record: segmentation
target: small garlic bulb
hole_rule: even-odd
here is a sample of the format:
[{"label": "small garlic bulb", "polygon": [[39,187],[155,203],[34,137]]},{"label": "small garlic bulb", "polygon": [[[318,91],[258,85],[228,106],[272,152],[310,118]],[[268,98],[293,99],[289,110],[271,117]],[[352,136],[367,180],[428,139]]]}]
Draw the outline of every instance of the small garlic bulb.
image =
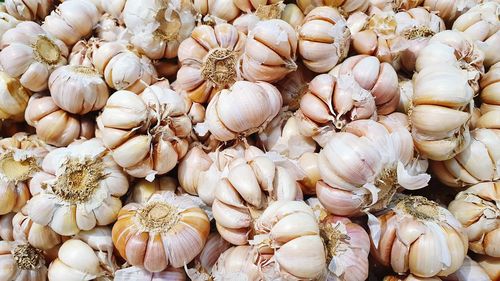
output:
[{"label": "small garlic bulb", "polygon": [[54,102],[58,106],[62,109],[70,113],[83,115],[91,111],[96,111],[103,108],[109,96],[109,92],[106,83],[95,69],[85,66],[63,66],[58,68],[50,75],[48,83],[50,92]]},{"label": "small garlic bulb", "polygon": [[19,23],[21,22],[17,20],[17,19],[6,12],[2,12],[4,11],[0,12],[0,39],[6,31],[13,28]]},{"label": "small garlic bulb", "polygon": [[280,111],[282,104],[282,98],[277,88],[270,84],[265,82],[259,82],[255,83],[246,81],[238,81],[232,85],[229,89],[225,89],[217,93],[208,104],[206,114],[206,123],[210,131],[215,138],[221,141],[227,141],[235,139],[241,136],[248,136],[263,129]]},{"label": "small garlic bulb", "polygon": [[283,78],[288,74],[296,70],[297,66],[295,62],[298,42],[297,34],[291,25],[280,19],[272,19],[258,22],[249,32],[241,62],[242,75],[246,80],[254,82],[258,81],[275,82]]},{"label": "small garlic bulb", "polygon": [[5,2],[5,7],[8,13],[16,18],[20,20],[31,21],[43,20],[50,12],[54,7],[54,0],[7,0]]},{"label": "small garlic bulb", "polygon": [[186,281],[186,275],[183,268],[174,268],[170,266],[163,271],[159,272],[150,272],[137,266],[129,267],[117,270],[115,273],[113,281],[132,281],[130,280],[139,281]]},{"label": "small garlic bulb", "polygon": [[18,133],[9,138],[0,139],[0,216],[12,212],[19,212],[31,196],[28,184],[34,174],[40,170],[43,158],[47,155],[49,149],[44,142],[39,139],[36,135],[28,135],[25,133]]},{"label": "small garlic bulb", "polygon": [[447,276],[461,267],[468,249],[467,236],[465,230],[449,211],[436,203],[420,196],[406,196],[400,195],[389,207],[389,211],[377,217],[369,216],[369,227],[373,245],[372,254],[376,260],[386,266],[391,266],[396,273],[403,274],[408,272],[419,277]]},{"label": "small garlic bulb", "polygon": [[11,119],[9,120],[19,121],[23,120],[24,112],[28,103],[29,98],[31,94],[28,90],[23,87],[18,79],[13,78],[4,71],[0,71],[0,120]]},{"label": "small garlic bulb", "polygon": [[68,64],[74,66],[83,66],[95,68],[92,57],[94,53],[104,42],[104,41],[98,38],[92,37],[87,40],[80,40],[72,47],[70,55],[69,54]]},{"label": "small garlic bulb", "polygon": [[0,240],[8,241],[12,241],[14,240],[13,233],[13,225],[12,220],[15,214],[17,213],[12,212],[7,214],[0,216]]},{"label": "small garlic bulb", "polygon": [[118,221],[114,224],[112,232],[113,243],[120,254],[131,265],[142,267],[151,272],[159,272],[164,270],[170,265],[174,267],[181,267],[190,262],[202,251],[210,231],[210,224],[207,216],[188,196],[177,196],[171,192],[165,192],[152,196],[146,204],[131,203],[123,207],[118,216]]},{"label": "small garlic bulb", "polygon": [[187,0],[177,1],[144,0],[142,1],[126,1],[122,14],[124,23],[132,34],[131,42],[138,50],[142,52],[151,59],[174,58],[177,56],[177,50],[181,42],[190,36],[191,32],[195,26],[195,19],[193,6],[192,2]]},{"label": "small garlic bulb", "polygon": [[17,281],[43,281],[47,280],[47,268],[45,265],[44,257],[42,251],[28,244],[24,244],[15,242],[0,241],[0,269],[0,280]]},{"label": "small garlic bulb", "polygon": [[147,202],[153,194],[160,192],[167,191],[176,192],[178,184],[177,179],[172,177],[166,176],[161,177],[157,178],[151,182],[144,179],[139,179],[134,185],[127,201],[127,203],[133,202],[142,204]]},{"label": "small garlic bulb", "polygon": [[194,267],[186,270],[187,274],[191,280],[196,281],[201,281],[210,280],[212,269],[214,265],[222,254],[231,247],[231,244],[225,240],[217,233],[211,233],[208,238],[204,248],[198,256],[194,260]]},{"label": "small garlic bulb", "polygon": [[476,253],[485,254],[494,257],[500,257],[500,250],[498,247],[498,242],[500,238],[500,208],[497,203],[500,201],[500,182],[489,182],[477,184],[459,193],[451,203],[448,208],[450,211],[465,228],[469,239],[469,249]]},{"label": "small garlic bulb", "polygon": [[258,263],[259,255],[257,247],[251,246],[236,246],[228,249],[219,257],[213,268],[212,273],[213,278],[218,281],[224,281],[241,280],[254,281],[265,280]]},{"label": "small garlic bulb", "polygon": [[338,1],[326,0],[298,0],[297,3],[298,6],[306,15],[310,13],[313,9],[318,7],[325,6],[333,7],[341,9],[344,13],[349,14],[359,11],[362,12],[366,11],[370,6],[370,0],[342,0]]},{"label": "small garlic bulb", "polygon": [[48,250],[52,249],[58,245],[62,242],[62,237],[54,231],[48,226],[41,225],[32,221],[27,215],[27,209],[25,206],[20,212],[16,213],[12,220],[13,228],[13,236],[16,241],[20,241],[24,243],[28,243],[34,247],[38,249],[44,250]]},{"label": "small garlic bulb", "polygon": [[458,30],[464,32],[464,35],[476,43],[476,45],[485,53],[484,65],[488,67],[500,61],[500,56],[497,51],[495,46],[500,45],[500,23],[498,19],[500,15],[500,3],[493,1],[489,1],[475,6],[459,17],[454,21],[452,29]]},{"label": "small garlic bulb", "polygon": [[46,17],[42,26],[45,30],[59,39],[69,46],[73,45],[78,41],[91,34],[100,17],[100,13],[98,9],[91,1],[81,0],[72,0],[70,1],[65,1],[58,6],[55,11],[51,12],[51,14]]},{"label": "small garlic bulb", "polygon": [[441,182],[449,186],[462,188],[483,182],[500,180],[500,168],[497,163],[500,163],[500,147],[496,144],[500,143],[500,131],[489,129],[477,129],[471,132],[470,144],[461,152],[451,159],[443,161],[431,161],[430,166],[433,172]]},{"label": "small garlic bulb", "polygon": [[42,165],[43,171],[39,171],[46,177],[41,184],[46,187],[34,196],[27,204],[27,215],[36,223],[50,226],[56,233],[67,236],[76,234],[82,230],[91,230],[97,225],[108,225],[115,221],[122,204],[119,198],[128,191],[128,180],[125,174],[115,162],[109,152],[98,138],[88,140],[79,140],[72,143],[67,147],[52,150],[44,159]]},{"label": "small garlic bulb", "polygon": [[305,66],[314,72],[321,73],[327,72],[330,70],[347,56],[349,49],[351,35],[346,21],[337,9],[326,6],[316,8],[307,14],[302,24],[298,29],[298,51]]},{"label": "small garlic bulb", "polygon": [[217,22],[221,20],[226,22],[230,22],[237,18],[241,11],[235,4],[233,0],[193,0],[194,6],[196,11],[203,16],[204,21],[211,24]]},{"label": "small garlic bulb", "polygon": [[190,99],[196,102],[203,103],[208,102],[213,95],[220,90],[230,87],[239,77],[238,62],[245,45],[246,36],[230,24],[220,23],[213,27],[206,25],[200,25],[193,30],[190,37],[184,40],[179,47],[178,56],[181,67],[177,74],[177,79],[172,86],[178,91],[186,92]]},{"label": "small garlic bulb", "polygon": [[467,0],[463,1],[459,0],[425,0],[422,6],[427,7],[430,11],[434,11],[438,13],[441,18],[447,23],[447,25],[451,26],[455,19],[468,10],[482,2],[481,0]]},{"label": "small garlic bulb", "polygon": [[26,88],[32,91],[42,91],[48,89],[48,79],[51,72],[57,67],[66,64],[66,58],[68,54],[68,47],[61,41],[51,36],[36,23],[30,21],[26,21],[20,23],[15,27],[5,32],[0,41],[0,64],[4,71],[11,76],[20,79],[20,83]]},{"label": "small garlic bulb", "polygon": [[73,115],[63,110],[56,105],[52,97],[35,94],[30,99],[26,108],[25,115],[25,119],[28,124],[36,128],[36,132],[38,137],[49,144],[60,147],[69,145],[73,141],[82,137],[89,139],[94,136],[94,130],[95,122],[90,116],[81,116]]},{"label": "small garlic bulb", "polygon": [[104,145],[113,151],[113,159],[132,176],[152,180],[156,174],[161,175],[167,173],[175,167],[178,161],[187,153],[188,145],[187,137],[190,133],[192,128],[191,119],[187,116],[191,103],[188,98],[170,89],[168,81],[166,80],[148,87],[139,95],[125,90],[115,92],[108,100],[101,115],[97,119],[97,123]]},{"label": "small garlic bulb", "polygon": [[500,129],[500,61],[490,67],[488,72],[481,78],[480,83],[481,90],[480,97],[482,103],[480,109],[481,115],[477,122],[476,127],[483,128]]},{"label": "small garlic bulb", "polygon": [[483,256],[477,256],[475,259],[477,262],[479,264],[492,280],[498,280],[500,277],[500,258],[490,257],[485,255]]}]

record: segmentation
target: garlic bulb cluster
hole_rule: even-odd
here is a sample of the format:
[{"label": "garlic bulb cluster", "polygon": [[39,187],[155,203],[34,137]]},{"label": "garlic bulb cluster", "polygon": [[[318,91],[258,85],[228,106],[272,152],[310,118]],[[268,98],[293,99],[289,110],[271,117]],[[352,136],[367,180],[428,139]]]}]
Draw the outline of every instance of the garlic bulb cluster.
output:
[{"label": "garlic bulb cluster", "polygon": [[477,184],[459,193],[449,206],[449,210],[466,229],[469,241],[469,246],[470,250],[476,253],[488,255],[494,257],[500,257],[500,252],[497,241],[500,234],[500,208],[497,203],[500,199],[500,182],[487,182]]},{"label": "garlic bulb cluster", "polygon": [[129,264],[141,267],[151,272],[160,272],[164,270],[170,265],[174,267],[181,267],[188,263],[201,252],[209,235],[210,225],[207,215],[187,196],[177,196],[171,192],[164,192],[152,196],[146,204],[131,203],[123,207],[118,216],[118,221],[114,224],[112,232],[113,243],[120,254]]},{"label": "garlic bulb cluster", "polygon": [[192,2],[187,0],[175,1],[170,1],[148,0],[146,1],[126,1],[122,13],[123,21],[132,34],[131,43],[140,51],[152,59],[173,58],[177,56],[177,50],[181,42],[190,36],[191,32],[195,26],[195,21],[194,10]]},{"label": "garlic bulb cluster", "polygon": [[482,90],[480,94],[481,104],[480,109],[481,115],[477,122],[477,127],[482,128],[500,129],[500,61],[490,67],[489,71],[481,78],[480,82],[480,86]]},{"label": "garlic bulb cluster", "polygon": [[66,64],[66,59],[68,55],[68,48],[63,41],[55,38],[44,30],[40,25],[30,21],[26,21],[20,23],[15,27],[5,32],[0,41],[0,64],[2,68],[9,76],[20,79],[21,85],[31,91],[42,91],[47,89],[49,76],[56,67]]},{"label": "garlic bulb cluster", "polygon": [[44,159],[42,165],[43,170],[34,175],[38,180],[31,180],[30,189],[37,191],[27,204],[27,214],[36,223],[49,226],[58,234],[67,236],[76,234],[82,230],[91,230],[97,225],[108,225],[115,221],[122,204],[119,198],[128,191],[128,179],[99,139],[94,138],[90,140],[78,140],[72,143],[67,147],[55,149],[48,153]]},{"label": "garlic bulb cluster", "polygon": [[347,56],[349,49],[351,35],[346,21],[337,9],[326,6],[322,6],[314,9],[306,15],[302,25],[298,28],[298,51],[305,66],[315,72],[322,73],[330,70]]},{"label": "garlic bulb cluster", "polygon": [[129,91],[123,90],[115,92],[108,100],[101,114],[97,119],[97,123],[104,145],[113,151],[113,159],[131,175],[136,177],[152,179],[156,174],[160,175],[168,172],[174,168],[179,160],[187,153],[188,143],[186,137],[190,134],[192,126],[191,119],[187,116],[191,103],[188,98],[170,89],[168,81],[163,81],[148,87],[139,95]]},{"label": "garlic bulb cluster", "polygon": [[13,237],[15,241],[19,241],[24,243],[28,243],[34,247],[41,250],[51,250],[62,242],[62,237],[54,231],[48,226],[43,225],[33,222],[27,214],[27,208],[25,207],[19,212],[15,214],[11,221],[13,226]]},{"label": "garlic bulb cluster", "polygon": [[54,0],[27,0],[29,1],[21,0],[5,0],[5,7],[8,13],[16,18],[20,20],[31,21],[43,20],[51,11],[54,7]]},{"label": "garlic bulb cluster", "polygon": [[370,0],[342,0],[338,1],[324,0],[299,0],[296,2],[298,6],[306,15],[310,13],[314,8],[319,7],[334,7],[340,9],[347,14],[353,13],[358,11],[363,12],[367,10],[371,6]]},{"label": "garlic bulb cluster", "polygon": [[0,71],[0,119],[3,120],[8,119],[16,121],[23,120],[23,116],[30,96],[30,92],[23,87],[18,79],[9,76],[6,72]]},{"label": "garlic bulb cluster", "polygon": [[43,281],[47,280],[47,269],[42,251],[28,244],[4,241],[0,241],[0,269],[0,280],[25,281]]},{"label": "garlic bulb cluster", "polygon": [[186,92],[190,99],[196,102],[204,103],[209,101],[218,91],[230,87],[239,77],[238,61],[244,49],[246,36],[230,24],[220,23],[212,27],[207,25],[201,25],[195,28],[189,37],[180,44],[178,52],[178,57],[181,67],[177,74],[177,79],[173,86],[177,91]]}]

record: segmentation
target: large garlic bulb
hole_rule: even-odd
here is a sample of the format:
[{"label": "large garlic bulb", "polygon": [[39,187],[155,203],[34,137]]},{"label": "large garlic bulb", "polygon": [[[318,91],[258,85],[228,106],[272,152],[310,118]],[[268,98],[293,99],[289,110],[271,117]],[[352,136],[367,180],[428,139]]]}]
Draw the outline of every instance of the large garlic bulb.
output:
[{"label": "large garlic bulb", "polygon": [[500,207],[497,205],[500,200],[500,182],[489,182],[477,184],[461,192],[456,196],[455,200],[451,202],[448,209],[466,229],[469,240],[469,247],[472,251],[480,254],[484,254],[495,257],[500,257],[500,250],[498,247],[498,242],[500,238]]},{"label": "large garlic bulb", "polygon": [[42,251],[28,244],[24,244],[15,242],[0,241],[0,280],[17,281],[43,281],[47,280],[47,267],[46,267]]},{"label": "large garlic bulb", "polygon": [[335,215],[346,216],[361,215],[363,210],[379,210],[385,208],[397,190],[401,188],[413,190],[425,187],[430,179],[429,175],[425,173],[427,163],[413,158],[413,143],[409,131],[403,127],[397,127],[393,129],[387,128],[381,124],[371,120],[357,120],[347,125],[344,131],[333,135],[328,143],[319,153],[318,165],[322,180],[317,183],[316,190],[318,198],[326,209]]},{"label": "large garlic bulb", "polygon": [[13,228],[13,236],[15,241],[19,241],[24,243],[28,243],[34,247],[38,249],[45,250],[51,250],[62,242],[61,236],[54,231],[48,226],[43,225],[33,222],[30,217],[27,216],[27,209],[25,206],[20,212],[16,213],[12,220]]},{"label": "large garlic bulb", "polygon": [[0,216],[0,240],[8,241],[12,241],[14,240],[13,233],[13,225],[12,220],[14,216],[17,213],[12,212],[7,214]]},{"label": "large garlic bulb", "polygon": [[326,6],[316,8],[307,14],[302,24],[298,29],[298,51],[305,66],[314,72],[323,73],[330,70],[347,56],[349,49],[351,35],[346,21],[337,9]]},{"label": "large garlic bulb", "polygon": [[170,265],[174,267],[181,267],[188,263],[200,253],[204,246],[210,230],[210,224],[207,215],[187,196],[177,196],[170,191],[153,195],[146,204],[131,203],[123,207],[118,216],[118,221],[114,224],[112,232],[113,242],[120,255],[132,265],[142,267],[151,272],[159,272],[164,270]]},{"label": "large garlic bulb", "polygon": [[124,23],[132,34],[131,43],[139,50],[152,59],[173,58],[177,56],[177,50],[180,44],[184,39],[189,37],[195,25],[195,19],[192,2],[187,0],[177,1],[144,0],[142,1],[126,1],[122,14]]},{"label": "large garlic bulb", "polygon": [[476,129],[471,134],[470,144],[461,152],[451,159],[443,161],[431,161],[430,165],[433,172],[440,181],[449,186],[456,187],[464,187],[476,184],[482,182],[495,181],[500,179],[500,168],[497,163],[500,163],[500,148],[498,145],[500,142],[500,131],[489,129]]},{"label": "large garlic bulb", "polygon": [[11,76],[20,79],[20,83],[26,88],[32,91],[42,91],[48,88],[48,81],[50,73],[58,66],[66,64],[66,58],[68,54],[68,48],[62,41],[55,38],[50,35],[37,24],[30,21],[26,21],[20,23],[15,27],[5,32],[0,41],[0,64],[5,72]]},{"label": "large garlic bulb", "polygon": [[242,75],[246,80],[254,82],[258,81],[275,82],[283,78],[289,73],[294,71],[298,68],[295,62],[298,42],[297,34],[291,25],[284,21],[279,19],[273,19],[258,22],[249,32],[241,62]]},{"label": "large garlic bulb", "polygon": [[202,25],[195,28],[189,37],[182,42],[179,47],[178,56],[181,67],[177,74],[177,80],[172,86],[178,91],[186,92],[190,99],[196,102],[205,103],[217,92],[222,89],[230,87],[239,77],[238,62],[244,47],[246,36],[230,24],[220,23],[213,27],[206,25]]},{"label": "large garlic bulb", "polygon": [[322,6],[328,6],[338,8],[343,10],[347,14],[353,13],[357,11],[363,12],[368,9],[371,4],[369,0],[297,0],[297,5],[306,15],[310,13],[314,8]]},{"label": "large garlic bulb", "polygon": [[82,137],[89,139],[93,137],[95,124],[91,117],[87,116],[83,116],[73,115],[63,110],[56,105],[52,97],[35,94],[30,99],[26,108],[25,115],[25,119],[28,124],[36,128],[36,132],[38,137],[49,144],[60,147],[69,145],[73,141]]},{"label": "large garlic bulb", "polygon": [[[94,138],[90,140],[77,140],[66,147],[53,150],[43,159],[41,176],[45,180],[35,183],[44,186],[27,204],[28,216],[36,223],[49,226],[58,234],[67,236],[76,234],[82,230],[91,230],[97,225],[108,225],[115,221],[122,204],[119,198],[128,191],[128,180],[125,174],[117,164],[99,139]],[[32,190],[38,188],[30,186]]]},{"label": "large garlic bulb", "polygon": [[8,13],[18,19],[21,20],[31,21],[42,20],[47,16],[54,7],[54,0],[5,0],[5,7]]},{"label": "large garlic bulb", "polygon": [[211,233],[208,238],[204,248],[198,256],[194,259],[193,263],[194,263],[193,267],[186,270],[188,276],[194,281],[202,281],[209,280],[212,272],[212,268],[219,258],[225,251],[231,247],[231,244],[225,240],[217,233]]},{"label": "large garlic bulb", "polygon": [[89,36],[99,19],[100,13],[98,9],[91,1],[81,0],[72,0],[70,1],[65,1],[58,6],[50,15],[46,17],[42,26],[45,30],[59,39],[69,46],[73,45],[82,38]]},{"label": "large garlic bulb", "polygon": [[156,174],[160,175],[168,172],[174,168],[179,160],[187,153],[188,145],[187,137],[190,133],[192,128],[191,119],[187,116],[191,103],[188,98],[170,89],[168,81],[166,80],[148,87],[139,95],[125,90],[115,92],[108,100],[101,115],[96,119],[101,136],[106,148],[113,150],[113,159],[131,175],[137,177],[148,177],[151,181]]},{"label": "large garlic bulb", "polygon": [[396,273],[402,274],[408,272],[419,277],[447,276],[461,267],[468,249],[467,234],[462,226],[447,209],[441,207],[436,203],[420,196],[406,196],[400,195],[389,207],[389,211],[377,217],[369,217],[369,226],[373,244],[372,251],[373,256],[385,266],[391,266]]},{"label": "large garlic bulb", "polygon": [[243,136],[247,136],[261,130],[277,115],[281,108],[282,104],[282,97],[278,90],[271,84],[264,82],[260,82],[254,83],[246,81],[238,81],[228,89],[224,89],[216,94],[207,106],[206,117],[206,122],[210,131],[215,138],[222,141],[228,141]]},{"label": "large garlic bulb", "polygon": [[463,0],[465,1],[459,0],[425,0],[423,4],[424,7],[428,7],[429,10],[438,12],[440,17],[450,26],[456,18],[471,8],[479,4],[482,0]]},{"label": "large garlic bulb", "polygon": [[132,281],[130,280],[139,281],[187,281],[185,272],[183,268],[177,268],[169,267],[163,271],[159,272],[150,272],[144,269],[134,266],[116,270],[113,281]]},{"label": "large garlic bulb", "polygon": [[480,83],[481,90],[480,97],[482,103],[480,109],[481,115],[477,122],[476,126],[480,128],[500,129],[500,61],[490,67],[489,71],[481,78]]},{"label": "large garlic bulb", "polygon": [[15,121],[19,121],[23,120],[24,112],[26,108],[30,96],[30,92],[23,87],[20,82],[19,79],[13,78],[6,73],[7,72],[0,71],[0,120],[10,119]]},{"label": "large garlic bulb", "polygon": [[11,137],[0,140],[0,214],[2,215],[11,212],[19,212],[31,196],[28,184],[34,174],[40,170],[43,159],[48,152],[48,148],[44,142],[39,139],[36,135],[28,135],[25,133],[17,133]]},{"label": "large garlic bulb", "polygon": [[215,280],[225,281],[238,280],[257,281],[264,280],[264,277],[258,264],[259,255],[257,246],[236,246],[226,250],[218,259],[213,268],[212,275]]}]

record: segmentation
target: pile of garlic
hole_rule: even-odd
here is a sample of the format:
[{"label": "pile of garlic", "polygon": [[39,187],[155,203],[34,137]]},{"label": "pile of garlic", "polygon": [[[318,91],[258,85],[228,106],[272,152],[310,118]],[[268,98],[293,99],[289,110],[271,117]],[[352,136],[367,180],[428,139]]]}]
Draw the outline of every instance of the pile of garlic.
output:
[{"label": "pile of garlic", "polygon": [[0,281],[328,281],[401,280],[500,281],[500,0],[487,0],[5,0],[0,2]]}]

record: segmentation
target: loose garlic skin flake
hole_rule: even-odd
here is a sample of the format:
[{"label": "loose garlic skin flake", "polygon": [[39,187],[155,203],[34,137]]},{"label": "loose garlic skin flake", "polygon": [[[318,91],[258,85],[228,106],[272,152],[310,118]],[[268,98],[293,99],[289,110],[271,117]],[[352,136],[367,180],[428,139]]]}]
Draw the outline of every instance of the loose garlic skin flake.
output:
[{"label": "loose garlic skin flake", "polygon": [[5,2],[5,7],[8,13],[16,18],[20,20],[31,21],[43,20],[51,11],[54,7],[54,0],[7,0]]},{"label": "loose garlic skin flake", "polygon": [[210,223],[207,215],[187,196],[177,196],[170,191],[153,195],[146,204],[131,203],[123,207],[118,216],[118,220],[113,227],[112,233],[113,243],[120,255],[132,265],[141,267],[151,272],[160,272],[164,270],[170,265],[174,267],[181,267],[187,264],[201,252],[209,235]]},{"label": "loose garlic skin flake", "polygon": [[99,225],[108,225],[115,221],[122,204],[119,198],[128,191],[128,180],[125,174],[117,164],[99,139],[94,138],[90,140],[79,140],[74,142],[67,147],[53,150],[45,158],[42,165],[43,171],[39,172],[44,179],[40,184],[46,186],[27,203],[28,216],[36,223],[49,226],[58,234],[67,236],[76,234],[82,230],[90,230]]},{"label": "loose garlic skin flake", "polygon": [[6,72],[0,71],[0,120],[10,119],[15,121],[19,121],[23,120],[23,116],[30,96],[30,92],[23,87],[18,79],[10,77]]},{"label": "loose garlic skin flake", "polygon": [[45,265],[44,257],[42,251],[28,244],[24,244],[15,242],[0,241],[0,280],[17,281],[43,281],[47,280],[47,268]]},{"label": "loose garlic skin flake", "polygon": [[51,36],[37,24],[30,21],[26,21],[19,24],[15,27],[5,32],[0,41],[0,47],[2,50],[0,53],[0,64],[5,72],[13,77],[19,78],[21,85],[32,91],[42,91],[48,88],[48,80],[52,71],[59,66],[66,64],[66,58],[68,55],[68,47],[61,41]]}]

